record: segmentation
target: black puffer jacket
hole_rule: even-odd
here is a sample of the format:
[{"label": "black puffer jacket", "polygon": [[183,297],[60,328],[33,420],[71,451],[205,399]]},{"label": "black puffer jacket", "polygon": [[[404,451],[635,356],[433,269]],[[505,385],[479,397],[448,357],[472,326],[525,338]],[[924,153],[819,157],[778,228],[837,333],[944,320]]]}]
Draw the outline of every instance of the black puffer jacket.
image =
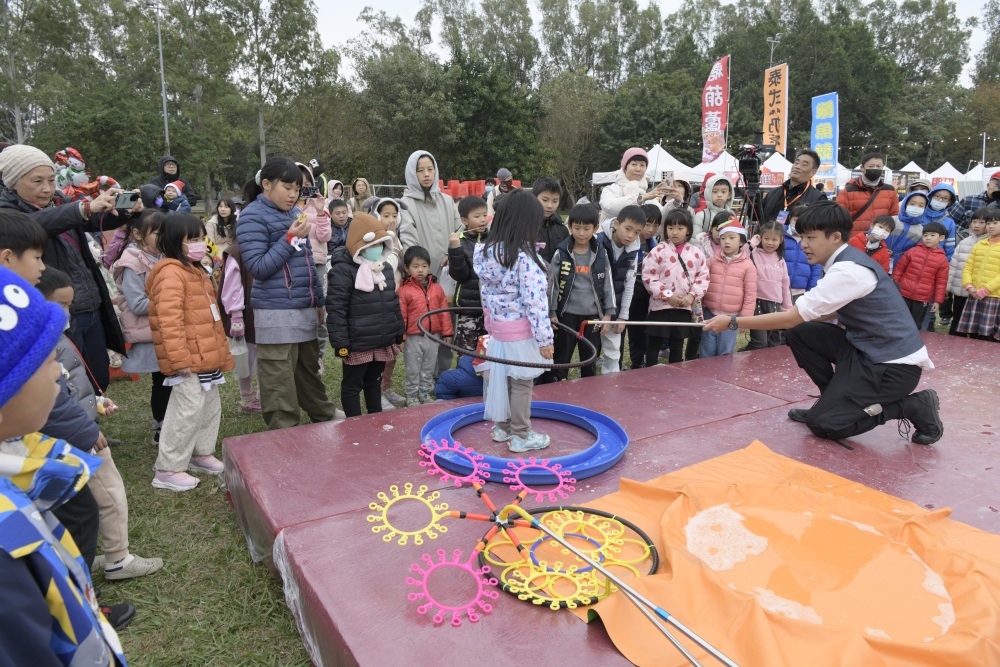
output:
[{"label": "black puffer jacket", "polygon": [[22,199],[13,191],[0,185],[0,208],[16,210],[28,215],[44,228],[50,240],[43,256],[44,265],[57,268],[67,273],[71,272],[67,246],[57,240],[61,234],[68,233],[79,248],[79,252],[87,269],[93,277],[101,299],[101,319],[108,348],[122,354],[126,353],[124,337],[103,276],[89,248],[84,233],[112,230],[126,222],[130,216],[122,211],[116,218],[109,212],[93,214],[87,221],[82,218],[79,203],[74,202],[63,204],[58,192],[49,207],[40,209]]},{"label": "black puffer jacket", "polygon": [[558,247],[564,240],[570,236],[569,231],[562,218],[557,212],[547,218],[545,218],[539,231],[539,241],[545,243],[545,247],[537,254],[548,263],[551,263],[553,257]]},{"label": "black puffer jacket", "polygon": [[331,258],[332,265],[328,277],[328,288],[326,300],[329,339],[335,353],[342,348],[354,352],[378,349],[402,342],[405,329],[391,266],[386,265],[383,273],[387,279],[384,289],[375,288],[372,292],[365,292],[354,288],[359,266],[348,256],[346,248],[342,247],[335,250]]},{"label": "black puffer jacket", "polygon": [[479,279],[473,269],[473,255],[476,243],[485,243],[487,238],[487,232],[475,234],[464,232],[460,235],[461,246],[457,248],[449,246],[448,253],[449,276],[459,284],[456,293],[456,305],[460,307],[481,307]]},{"label": "black puffer jacket", "polygon": [[[172,156],[166,155],[159,158],[158,165],[159,175],[150,180],[150,183],[164,189],[168,183],[180,180],[183,184],[182,194],[186,197],[189,203],[193,207],[198,202],[198,198],[195,192],[191,187],[187,180],[181,177],[181,169],[178,161]],[[172,175],[166,174],[163,169],[165,162],[173,161],[178,165],[176,174]]]}]

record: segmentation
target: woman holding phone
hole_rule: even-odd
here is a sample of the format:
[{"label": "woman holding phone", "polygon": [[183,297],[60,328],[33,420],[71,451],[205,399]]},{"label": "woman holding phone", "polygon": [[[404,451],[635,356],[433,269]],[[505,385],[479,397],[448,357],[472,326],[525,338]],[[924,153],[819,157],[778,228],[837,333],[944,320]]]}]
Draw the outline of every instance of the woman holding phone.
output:
[{"label": "woman holding phone", "polygon": [[73,282],[75,298],[70,310],[70,335],[91,370],[93,383],[103,392],[110,382],[108,348],[125,355],[125,342],[110,296],[96,260],[90,251],[86,237],[86,232],[101,232],[119,227],[131,217],[141,213],[143,205],[139,198],[129,210],[115,210],[116,201],[123,188],[111,188],[92,200],[64,203],[55,186],[55,172],[51,158],[39,149],[26,145],[13,145],[0,152],[0,208],[20,211],[30,216],[44,228],[51,240],[43,256],[44,265],[55,267],[68,274]]}]

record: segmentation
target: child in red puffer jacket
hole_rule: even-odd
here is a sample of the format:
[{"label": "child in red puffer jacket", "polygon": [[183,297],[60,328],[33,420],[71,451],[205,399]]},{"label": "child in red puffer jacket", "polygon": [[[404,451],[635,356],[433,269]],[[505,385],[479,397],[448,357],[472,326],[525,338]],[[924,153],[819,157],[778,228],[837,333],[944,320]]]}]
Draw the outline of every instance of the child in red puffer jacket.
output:
[{"label": "child in red puffer jacket", "polygon": [[914,319],[919,329],[928,310],[934,314],[945,299],[948,280],[949,264],[946,254],[939,246],[946,236],[947,230],[941,223],[931,222],[923,226],[921,243],[908,250],[895,264],[892,277],[897,283]]}]

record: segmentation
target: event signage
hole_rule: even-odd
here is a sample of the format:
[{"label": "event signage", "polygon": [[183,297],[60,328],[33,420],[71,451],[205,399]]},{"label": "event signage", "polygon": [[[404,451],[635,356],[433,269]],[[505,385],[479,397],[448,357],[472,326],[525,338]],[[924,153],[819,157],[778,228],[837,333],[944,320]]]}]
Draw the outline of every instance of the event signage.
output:
[{"label": "event signage", "polygon": [[786,155],[787,117],[788,101],[788,64],[782,64],[765,70],[764,89],[764,108],[763,129],[764,143],[775,146],[774,150],[782,155]]},{"label": "event signage", "polygon": [[826,191],[832,192],[836,189],[839,137],[839,109],[838,92],[812,97],[812,113],[811,148],[819,155],[821,162],[814,181],[824,183]]},{"label": "event signage", "polygon": [[728,112],[730,88],[729,65],[729,55],[717,60],[713,65],[703,90],[702,104],[703,118],[702,132],[703,142],[703,163],[708,163],[718,158],[726,149],[726,135],[728,124]]}]

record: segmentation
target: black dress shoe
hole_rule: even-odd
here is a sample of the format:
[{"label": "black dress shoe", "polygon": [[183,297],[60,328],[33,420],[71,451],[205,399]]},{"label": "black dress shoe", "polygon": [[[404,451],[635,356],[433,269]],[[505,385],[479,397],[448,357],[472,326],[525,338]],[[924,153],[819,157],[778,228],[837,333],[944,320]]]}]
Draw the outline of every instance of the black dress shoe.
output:
[{"label": "black dress shoe", "polygon": [[808,410],[804,409],[791,409],[788,413],[788,417],[793,421],[801,423],[805,423]]},{"label": "black dress shoe", "polygon": [[929,389],[912,394],[903,401],[905,417],[913,424],[915,430],[912,439],[913,444],[926,445],[932,445],[941,439],[944,430],[942,421],[939,414],[939,399],[936,391]]}]

